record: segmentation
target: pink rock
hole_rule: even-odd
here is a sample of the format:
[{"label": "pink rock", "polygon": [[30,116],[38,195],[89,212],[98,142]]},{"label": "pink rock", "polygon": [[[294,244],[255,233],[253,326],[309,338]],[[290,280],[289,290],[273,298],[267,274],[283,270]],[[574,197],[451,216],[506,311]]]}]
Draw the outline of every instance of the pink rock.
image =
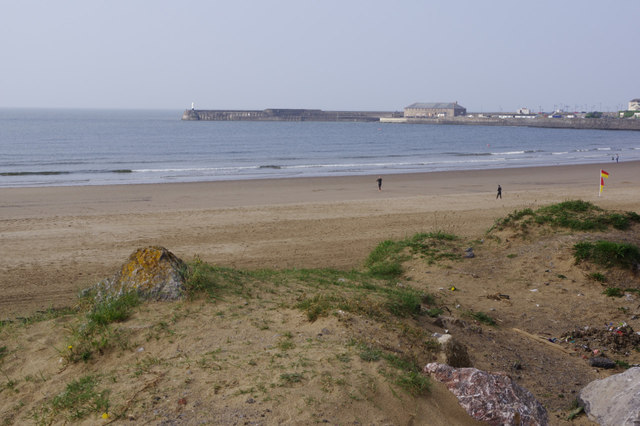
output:
[{"label": "pink rock", "polygon": [[458,399],[461,406],[475,419],[493,425],[548,425],[548,419],[547,412],[529,391],[520,386],[504,373],[492,374],[473,368],[454,368],[445,364],[431,363],[424,368],[423,373],[429,373],[436,380],[445,384],[448,388]]}]

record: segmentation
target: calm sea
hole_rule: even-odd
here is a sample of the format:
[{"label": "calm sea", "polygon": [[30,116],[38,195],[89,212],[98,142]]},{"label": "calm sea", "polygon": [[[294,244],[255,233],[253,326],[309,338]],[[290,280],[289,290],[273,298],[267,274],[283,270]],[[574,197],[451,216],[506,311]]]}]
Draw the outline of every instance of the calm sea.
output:
[{"label": "calm sea", "polygon": [[640,160],[640,132],[551,129],[512,127],[409,125],[370,123],[278,122],[186,122],[180,120],[183,111],[66,110],[0,109],[0,187],[88,185],[176,182],[399,173],[611,162],[618,153],[621,161]]}]

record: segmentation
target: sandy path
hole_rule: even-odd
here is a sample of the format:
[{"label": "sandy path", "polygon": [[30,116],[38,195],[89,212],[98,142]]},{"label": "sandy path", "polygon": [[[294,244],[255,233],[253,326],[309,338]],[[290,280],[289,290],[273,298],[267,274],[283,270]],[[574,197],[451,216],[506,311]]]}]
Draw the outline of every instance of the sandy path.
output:
[{"label": "sandy path", "polygon": [[[186,260],[197,256],[210,263],[247,268],[333,267],[347,269],[359,266],[373,247],[384,239],[401,237],[421,231],[443,230],[465,236],[478,237],[499,217],[519,208],[578,198],[594,202],[604,207],[640,211],[640,162],[601,165],[611,174],[603,197],[597,198],[599,165],[590,165],[397,175],[383,176],[383,191],[378,193],[374,176],[148,185],[0,189],[0,290],[0,319],[26,315],[36,310],[72,304],[78,290],[112,274],[131,252],[142,246],[163,245]],[[499,182],[503,188],[503,200],[495,200],[495,189]]]}]

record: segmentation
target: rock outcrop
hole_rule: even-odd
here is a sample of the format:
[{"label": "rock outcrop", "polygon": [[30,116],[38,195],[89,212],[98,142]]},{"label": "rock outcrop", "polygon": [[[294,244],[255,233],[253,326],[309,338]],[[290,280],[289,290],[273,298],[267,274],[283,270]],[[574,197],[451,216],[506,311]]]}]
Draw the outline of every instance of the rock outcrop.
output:
[{"label": "rock outcrop", "polygon": [[436,380],[445,384],[448,388],[458,399],[461,406],[475,419],[493,425],[548,425],[548,420],[547,412],[531,393],[517,384],[507,374],[492,374],[473,368],[462,368],[458,369],[444,364],[430,363],[423,369],[424,373],[429,373]]},{"label": "rock outcrop", "polygon": [[604,426],[623,426],[640,424],[640,367],[633,367],[622,373],[589,383],[580,393],[578,398],[590,420],[594,421]]},{"label": "rock outcrop", "polygon": [[141,298],[153,300],[176,300],[182,297],[184,290],[184,273],[187,268],[185,263],[164,247],[148,247],[139,249],[130,255],[129,259],[113,277],[105,279],[92,288],[96,293],[96,298],[100,299],[118,296],[135,290]]}]

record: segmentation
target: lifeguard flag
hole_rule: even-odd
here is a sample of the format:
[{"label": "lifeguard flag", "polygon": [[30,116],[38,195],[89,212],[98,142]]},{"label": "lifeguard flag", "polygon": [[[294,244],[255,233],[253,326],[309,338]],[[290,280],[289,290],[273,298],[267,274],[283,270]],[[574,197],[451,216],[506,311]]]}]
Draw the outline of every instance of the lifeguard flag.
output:
[{"label": "lifeguard flag", "polygon": [[601,169],[600,174],[600,186],[599,197],[601,193],[602,193],[604,185],[604,179],[609,177],[609,173]]}]

